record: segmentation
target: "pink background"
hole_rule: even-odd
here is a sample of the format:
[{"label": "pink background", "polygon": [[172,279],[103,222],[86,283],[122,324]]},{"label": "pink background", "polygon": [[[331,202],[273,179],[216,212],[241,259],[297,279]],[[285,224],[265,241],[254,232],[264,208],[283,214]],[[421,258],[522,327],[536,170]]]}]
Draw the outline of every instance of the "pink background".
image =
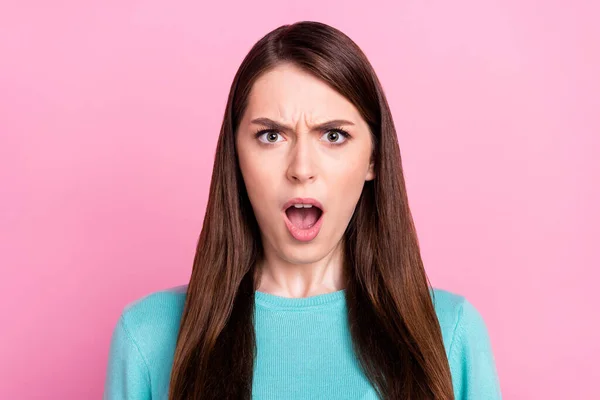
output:
[{"label": "pink background", "polygon": [[600,130],[600,29],[596,21],[600,11],[595,2],[511,0],[407,1],[381,2],[307,1],[283,3],[279,1],[227,2],[170,2],[164,1],[90,1],[24,1],[0,5],[0,264],[3,273],[0,282],[0,399],[99,399],[103,388],[110,336],[123,305],[150,292],[187,282],[203,217],[216,142],[230,83],[239,64],[254,42],[276,26],[301,20],[320,20],[343,30],[363,48],[383,82],[398,128],[408,188],[427,270],[434,285],[463,294],[477,306],[488,324],[505,399],[600,399],[600,357],[597,284],[599,278]]}]

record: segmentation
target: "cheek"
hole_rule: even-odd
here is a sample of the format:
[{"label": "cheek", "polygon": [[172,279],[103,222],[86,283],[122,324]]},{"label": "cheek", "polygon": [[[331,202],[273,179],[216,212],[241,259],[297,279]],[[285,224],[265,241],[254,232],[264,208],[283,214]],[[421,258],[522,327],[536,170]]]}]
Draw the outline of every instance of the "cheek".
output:
[{"label": "cheek", "polygon": [[356,189],[360,189],[363,185],[366,177],[367,165],[363,160],[359,160],[355,158],[356,162],[346,163],[336,169],[337,173],[335,174],[337,175],[336,180],[343,186],[348,190]]},{"label": "cheek", "polygon": [[251,197],[255,189],[256,185],[260,183],[263,173],[259,164],[255,160],[258,158],[253,154],[245,150],[239,153],[239,163],[241,171],[247,190]]},{"label": "cheek", "polygon": [[347,219],[351,217],[352,212],[358,201],[362,192],[365,182],[365,172],[363,168],[359,168],[355,165],[346,167],[348,168],[340,170],[340,173],[335,175],[329,184],[330,186],[328,192],[335,197],[334,203],[338,205],[336,207],[340,218]]},{"label": "cheek", "polygon": [[269,189],[273,186],[272,182],[274,178],[273,171],[269,168],[266,167],[265,163],[250,163],[242,170],[242,172],[246,186],[249,192],[252,191],[255,196],[259,196],[264,193],[268,193]]},{"label": "cheek", "polygon": [[242,174],[248,195],[251,204],[257,219],[259,222],[273,214],[270,209],[276,196],[273,192],[277,186],[273,181],[274,175],[269,169],[265,169],[264,164],[258,163],[251,163],[243,166],[239,164],[242,169]]}]

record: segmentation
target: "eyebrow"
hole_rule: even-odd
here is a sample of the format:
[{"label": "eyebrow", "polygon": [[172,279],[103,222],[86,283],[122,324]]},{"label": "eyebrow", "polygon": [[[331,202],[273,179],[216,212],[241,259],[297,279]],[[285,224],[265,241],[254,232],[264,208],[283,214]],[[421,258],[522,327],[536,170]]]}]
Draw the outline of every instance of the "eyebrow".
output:
[{"label": "eyebrow", "polygon": [[[251,123],[253,123],[265,126],[270,129],[288,131],[293,131],[293,128],[287,125],[271,120],[272,119],[261,117],[263,118],[257,118],[252,120]],[[310,129],[317,131],[333,129],[342,125],[349,125],[353,126],[355,124],[349,121],[340,119],[332,120],[314,126]]]}]

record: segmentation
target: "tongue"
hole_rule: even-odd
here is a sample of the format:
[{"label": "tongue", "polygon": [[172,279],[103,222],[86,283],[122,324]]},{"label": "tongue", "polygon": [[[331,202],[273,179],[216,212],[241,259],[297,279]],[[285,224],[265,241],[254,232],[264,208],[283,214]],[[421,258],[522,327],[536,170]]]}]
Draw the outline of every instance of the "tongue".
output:
[{"label": "tongue", "polygon": [[302,208],[290,207],[286,212],[289,218],[293,225],[301,229],[305,229],[309,228],[317,222],[319,216],[319,212],[316,207],[306,208]]}]

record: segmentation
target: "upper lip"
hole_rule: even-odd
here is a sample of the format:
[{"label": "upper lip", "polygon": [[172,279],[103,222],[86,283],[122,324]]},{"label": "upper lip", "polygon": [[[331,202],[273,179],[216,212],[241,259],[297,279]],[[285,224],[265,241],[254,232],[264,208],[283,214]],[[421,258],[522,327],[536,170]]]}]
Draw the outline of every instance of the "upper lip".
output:
[{"label": "upper lip", "polygon": [[283,205],[282,211],[283,209],[284,213],[286,209],[295,204],[311,204],[319,208],[324,212],[324,209],[321,203],[317,200],[313,198],[303,198],[298,197],[290,199]]}]

